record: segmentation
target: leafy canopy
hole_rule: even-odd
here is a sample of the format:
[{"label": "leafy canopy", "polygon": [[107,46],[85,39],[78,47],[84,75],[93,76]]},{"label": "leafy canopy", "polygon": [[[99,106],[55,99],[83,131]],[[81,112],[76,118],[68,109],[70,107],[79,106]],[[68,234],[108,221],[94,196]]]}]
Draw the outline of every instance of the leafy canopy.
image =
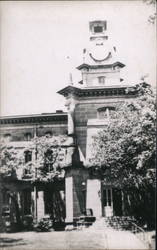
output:
[{"label": "leafy canopy", "polygon": [[130,101],[127,101],[119,105],[111,116],[108,123],[94,138],[92,149],[93,157],[89,161],[88,166],[97,169],[101,174],[102,178],[106,178],[107,174],[110,180],[111,178],[121,186],[134,186],[136,187],[148,185],[154,185],[155,175],[154,169],[155,165],[155,134],[156,130],[155,125],[156,118],[155,105],[155,98],[150,86],[144,82],[137,85],[133,88],[128,89],[127,91],[136,94],[136,98]]},{"label": "leafy canopy", "polygon": [[[54,136],[50,137],[46,136],[38,137],[33,138],[31,142],[25,147],[19,150],[14,143],[8,143],[6,144],[2,142],[1,144],[0,157],[1,161],[0,174],[4,177],[9,177],[19,179],[24,178],[25,180],[26,175],[24,174],[27,170],[27,177],[35,181],[39,181],[46,182],[53,181],[57,178],[64,177],[64,172],[63,167],[65,164],[63,159],[65,156],[62,151],[62,147],[65,146],[65,152],[68,141],[67,136],[61,135],[59,136]],[[31,152],[32,156],[31,160],[25,163],[25,152]]]}]

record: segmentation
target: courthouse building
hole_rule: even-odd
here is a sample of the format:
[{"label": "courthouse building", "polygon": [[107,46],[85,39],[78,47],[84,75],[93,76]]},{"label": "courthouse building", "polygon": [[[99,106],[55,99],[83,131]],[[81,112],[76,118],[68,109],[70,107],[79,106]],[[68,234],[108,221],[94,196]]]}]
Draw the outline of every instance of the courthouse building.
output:
[{"label": "courthouse building", "polygon": [[[45,114],[5,117],[0,118],[1,130],[1,137],[8,141],[9,144],[20,150],[28,147],[33,137],[47,135],[57,136],[62,135],[67,136],[67,140],[62,147],[62,160],[66,163],[64,169],[64,175],[61,179],[58,188],[65,202],[65,222],[72,223],[74,219],[84,213],[85,209],[92,209],[95,217],[121,215],[125,214],[125,209],[123,201],[124,197],[123,191],[118,189],[112,182],[103,180],[90,171],[90,169],[85,166],[91,157],[91,151],[92,137],[110,121],[111,123],[110,115],[115,109],[117,105],[129,99],[135,98],[135,96],[128,94],[126,90],[129,86],[120,76],[121,70],[125,66],[117,56],[116,48],[110,41],[110,37],[108,37],[108,32],[107,22],[100,20],[89,22],[89,47],[83,50],[83,63],[76,68],[82,72],[82,78],[77,84],[73,83],[57,92],[65,97],[65,104],[67,108],[67,113],[57,109],[56,113],[43,113]],[[19,194],[19,199],[22,199],[21,206],[21,212],[22,216],[30,214],[35,215],[39,219],[49,213],[46,203],[45,193],[42,185],[38,185],[38,194],[36,198],[36,215],[35,213],[34,198],[34,185],[27,175],[27,173],[19,172],[20,178],[13,181],[4,183],[8,190],[13,190]],[[23,164],[35,159],[35,151],[30,152],[26,150]],[[3,207],[9,202],[7,194],[4,190],[3,195]]]}]

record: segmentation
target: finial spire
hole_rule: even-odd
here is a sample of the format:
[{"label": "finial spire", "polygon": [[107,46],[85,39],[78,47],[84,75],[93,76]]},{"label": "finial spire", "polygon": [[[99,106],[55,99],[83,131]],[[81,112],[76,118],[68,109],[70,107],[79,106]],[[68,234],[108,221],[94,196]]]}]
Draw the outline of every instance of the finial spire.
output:
[{"label": "finial spire", "polygon": [[72,73],[70,71],[69,76],[69,84],[72,85],[73,85]]},{"label": "finial spire", "polygon": [[85,60],[86,48],[84,48],[83,51],[83,62],[84,64]]},{"label": "finial spire", "polygon": [[69,79],[68,80],[70,85],[73,85],[73,82],[71,70],[70,57],[71,56],[67,56],[69,68]]}]

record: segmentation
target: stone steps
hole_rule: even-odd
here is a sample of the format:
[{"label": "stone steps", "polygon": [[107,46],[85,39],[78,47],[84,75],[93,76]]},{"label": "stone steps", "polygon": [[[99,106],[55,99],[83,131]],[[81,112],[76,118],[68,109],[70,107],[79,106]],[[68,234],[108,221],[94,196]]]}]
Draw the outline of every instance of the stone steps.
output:
[{"label": "stone steps", "polygon": [[113,217],[103,217],[98,219],[93,223],[92,227],[96,229],[112,228],[118,230],[130,230],[131,226],[131,221],[134,221],[134,219],[130,217],[117,217],[111,216]]}]

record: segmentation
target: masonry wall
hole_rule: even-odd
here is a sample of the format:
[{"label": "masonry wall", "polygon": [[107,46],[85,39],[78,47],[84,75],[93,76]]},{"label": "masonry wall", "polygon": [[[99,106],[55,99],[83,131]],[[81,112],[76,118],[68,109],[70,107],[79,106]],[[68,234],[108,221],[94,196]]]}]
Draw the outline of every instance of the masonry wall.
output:
[{"label": "masonry wall", "polygon": [[[74,165],[74,168],[70,169],[66,172],[66,180],[71,177],[71,181],[69,182],[67,182],[66,191],[67,189],[67,197],[66,195],[67,203],[67,208],[70,210],[66,211],[67,220],[68,219],[70,218],[69,214],[71,215],[71,219],[73,217],[78,217],[84,213],[86,209],[86,189],[87,179],[89,176],[88,170],[80,167],[75,167]],[[71,195],[70,200],[69,198],[69,194]]]},{"label": "masonry wall", "polygon": [[75,111],[75,133],[77,138],[77,142],[85,158],[86,158],[87,135],[87,128],[88,120],[93,119],[98,119],[99,117],[98,113],[98,109],[103,107],[108,106],[114,107],[118,104],[116,103],[124,102],[124,97],[108,97],[104,96],[106,97],[89,97],[85,99],[80,99],[76,106]]},{"label": "masonry wall", "polygon": [[[30,134],[32,139],[34,136],[35,130],[35,126],[37,125],[29,124],[19,124],[15,125],[11,124],[9,125],[1,125],[0,133],[0,137],[2,138],[5,137],[6,134],[10,134],[11,136],[10,141],[26,141],[28,140],[26,136],[28,134]],[[67,134],[67,123],[40,123],[37,127],[37,136],[44,136],[45,134],[50,133],[53,135],[60,135]]]}]

